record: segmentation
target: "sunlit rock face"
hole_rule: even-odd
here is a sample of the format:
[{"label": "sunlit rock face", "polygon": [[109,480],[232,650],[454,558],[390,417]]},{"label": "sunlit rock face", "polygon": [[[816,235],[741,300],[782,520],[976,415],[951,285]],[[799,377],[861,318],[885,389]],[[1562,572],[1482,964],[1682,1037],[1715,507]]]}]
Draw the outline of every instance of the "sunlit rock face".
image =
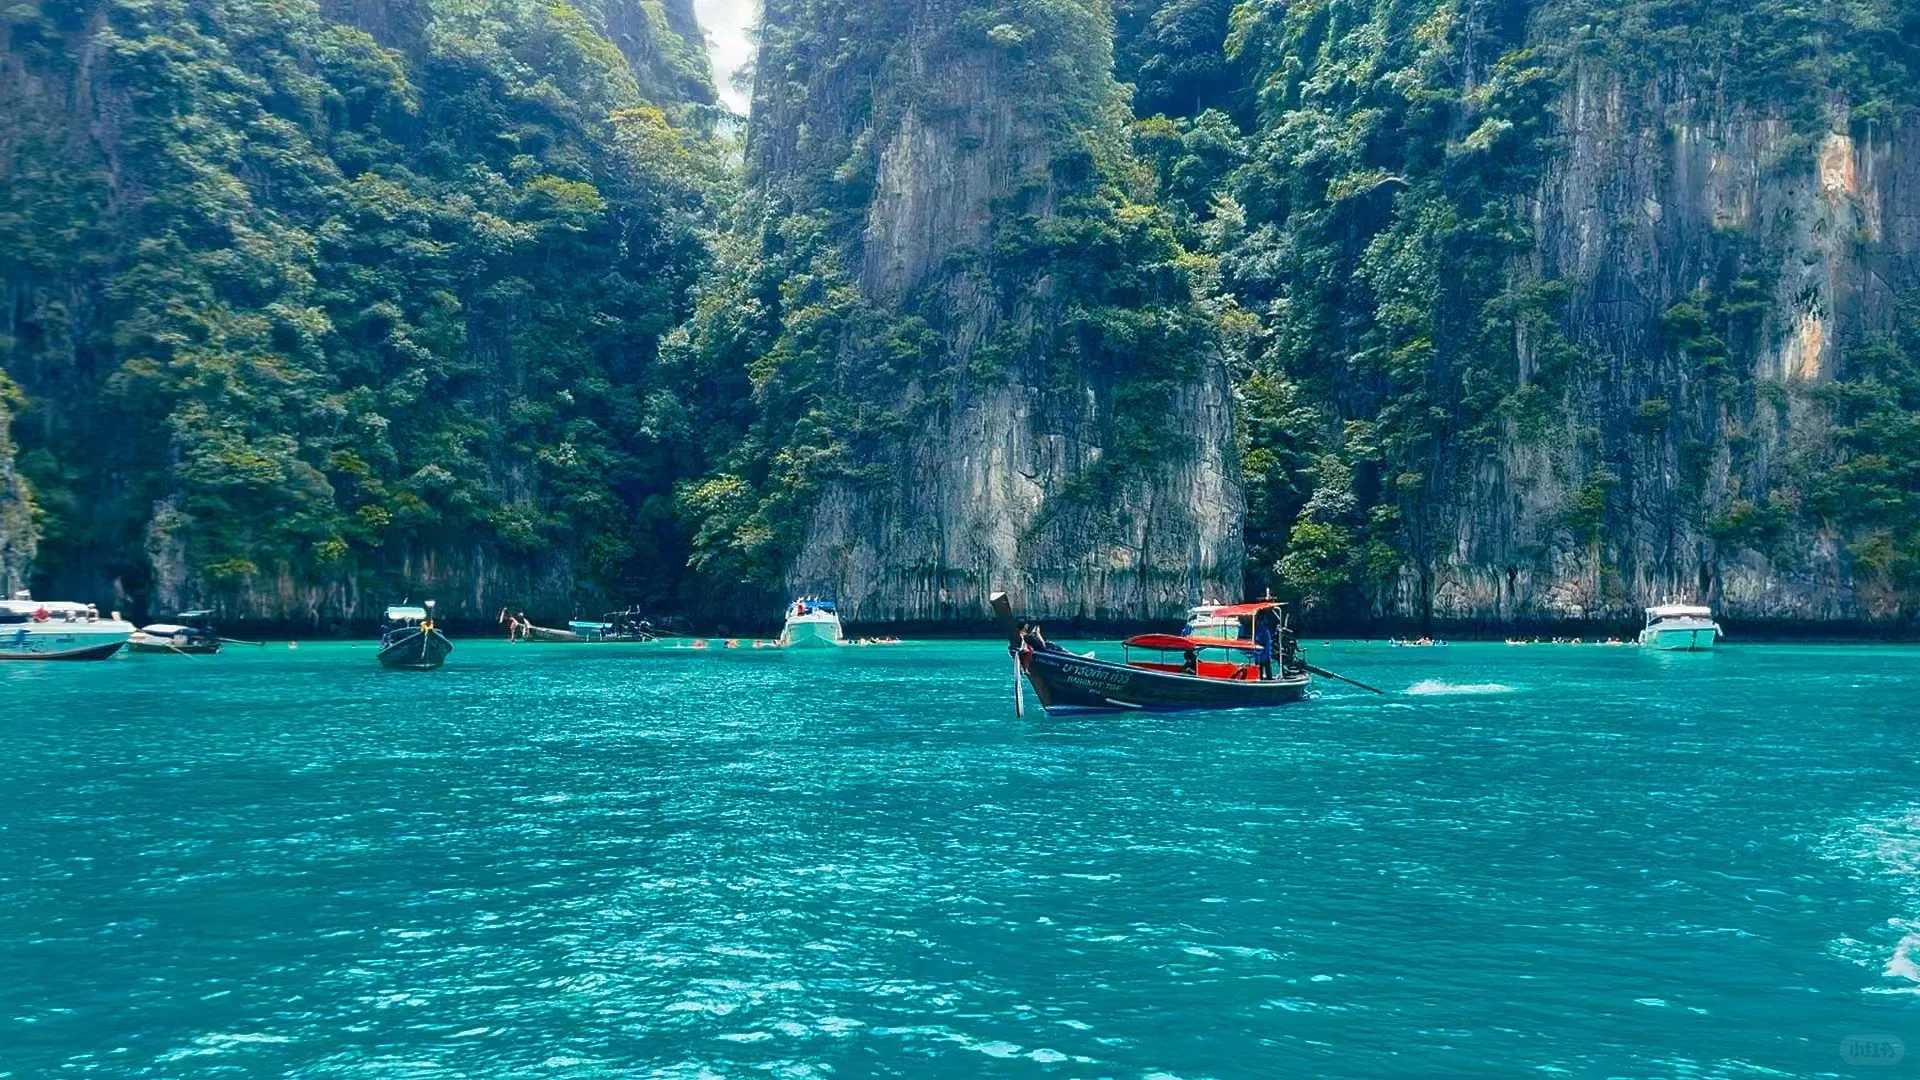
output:
[{"label": "sunlit rock face", "polygon": [[[1027,30],[1009,25],[961,33],[969,5],[929,0],[899,4],[804,5],[768,2],[749,147],[749,168],[755,189],[800,201],[820,199],[814,177],[833,172],[846,196],[842,239],[867,299],[913,311],[937,329],[941,342],[901,388],[899,407],[925,419],[887,455],[881,483],[830,485],[814,506],[803,547],[787,574],[791,591],[836,594],[852,619],[896,621],[982,618],[991,591],[1009,589],[1026,609],[1051,615],[1111,619],[1175,616],[1185,604],[1237,594],[1244,560],[1228,380],[1216,349],[1192,358],[1193,375],[1159,404],[1153,457],[1091,493],[1087,481],[1113,453],[1114,368],[1063,371],[1043,347],[997,348],[990,370],[975,363],[996,343],[1049,340],[1069,305],[1051,275],[998,262],[994,243],[1016,219],[1043,229],[1076,182],[1064,162],[1086,143],[1120,143],[1124,109],[1111,112],[1111,24],[1102,5],[1055,5],[1082,21],[1061,31],[1083,34],[1092,55],[1037,60]],[[965,372],[934,386],[937,372]]]},{"label": "sunlit rock face", "polygon": [[[1564,428],[1538,440],[1514,437],[1462,479],[1459,505],[1430,565],[1404,571],[1383,610],[1471,622],[1571,618],[1633,619],[1640,605],[1671,597],[1700,598],[1735,622],[1872,624],[1902,618],[1900,596],[1858,576],[1844,540],[1798,520],[1763,550],[1713,530],[1740,501],[1765,505],[1795,451],[1829,439],[1832,420],[1818,388],[1844,375],[1849,351],[1893,328],[1901,290],[1911,289],[1920,248],[1920,133],[1908,126],[1851,135],[1844,105],[1833,112],[1834,131],[1812,138],[1769,109],[1732,103],[1676,73],[1637,81],[1595,64],[1575,70],[1554,109],[1565,146],[1525,209],[1534,234],[1531,257],[1517,272],[1570,286],[1565,318],[1569,336],[1595,358],[1595,370],[1573,384],[1562,412]],[[1728,344],[1741,386],[1728,393],[1698,361],[1662,338],[1662,319],[1704,291],[1724,290],[1730,278],[1761,283],[1742,322],[1750,331]],[[1579,487],[1601,472],[1611,477],[1604,528],[1596,540],[1571,537],[1562,520]],[[1530,359],[1525,340],[1518,344],[1523,378]]]}]

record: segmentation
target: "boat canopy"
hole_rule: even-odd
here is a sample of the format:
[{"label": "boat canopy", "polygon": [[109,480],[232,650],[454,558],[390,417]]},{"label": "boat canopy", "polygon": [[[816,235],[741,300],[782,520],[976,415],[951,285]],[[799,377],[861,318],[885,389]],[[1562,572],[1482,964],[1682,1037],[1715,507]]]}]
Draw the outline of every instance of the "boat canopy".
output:
[{"label": "boat canopy", "polygon": [[1225,649],[1252,652],[1258,651],[1260,646],[1250,640],[1241,639],[1197,638],[1165,633],[1150,633],[1129,638],[1122,643],[1125,647],[1167,650],[1208,649]]},{"label": "boat canopy", "polygon": [[1212,614],[1217,617],[1237,617],[1250,616],[1262,611],[1281,608],[1285,605],[1277,601],[1259,601],[1213,608]]},{"label": "boat canopy", "polygon": [[424,607],[416,606],[397,605],[386,608],[386,618],[390,621],[422,621],[426,619],[428,613]]},{"label": "boat canopy", "polygon": [[211,617],[214,613],[212,610],[193,610],[179,613],[176,617],[184,622],[185,621],[203,619]]},{"label": "boat canopy", "polygon": [[0,601],[0,612],[33,616],[44,610],[52,617],[83,616],[87,614],[89,605],[68,601],[41,601],[16,599],[9,601]]},{"label": "boat canopy", "polygon": [[1686,617],[1708,619],[1712,617],[1711,609],[1707,606],[1672,603],[1646,608],[1646,615],[1650,621],[1662,619]]}]

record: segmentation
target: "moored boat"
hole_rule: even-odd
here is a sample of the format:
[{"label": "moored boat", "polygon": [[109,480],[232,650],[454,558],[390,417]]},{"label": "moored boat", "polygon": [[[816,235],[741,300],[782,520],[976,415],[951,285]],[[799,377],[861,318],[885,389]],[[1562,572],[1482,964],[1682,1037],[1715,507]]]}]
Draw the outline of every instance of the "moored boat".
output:
[{"label": "moored boat", "polygon": [[103,618],[94,605],[63,601],[36,601],[24,590],[8,600],[0,601],[0,660],[102,660],[113,656],[125,645],[135,628],[116,613]]},{"label": "moored boat", "polygon": [[130,652],[208,655],[218,653],[223,643],[221,638],[210,622],[213,613],[205,609],[180,613],[175,623],[155,623],[140,628],[129,637],[127,647]]},{"label": "moored boat", "polygon": [[434,601],[429,600],[423,606],[395,605],[386,609],[378,658],[382,666],[392,669],[413,670],[431,670],[441,666],[453,647],[449,639],[436,628],[433,617]]},{"label": "moored boat", "polygon": [[570,619],[566,633],[574,634],[573,638],[553,638],[547,640],[574,640],[588,642],[650,642],[660,637],[652,622],[641,615],[638,606],[619,611],[606,613],[598,620]]},{"label": "moored boat", "polygon": [[778,643],[782,648],[813,647],[843,644],[843,630],[834,601],[816,598],[801,598],[789,606]]},{"label": "moored boat", "polygon": [[1711,651],[1723,632],[1713,618],[1711,609],[1705,606],[1677,603],[1667,603],[1645,608],[1646,622],[1637,639],[1640,645],[1666,651]]},{"label": "moored boat", "polygon": [[1175,634],[1145,634],[1124,640],[1122,662],[1077,655],[1047,642],[1015,623],[1005,594],[996,594],[992,602],[1022,674],[1049,713],[1260,708],[1303,700],[1312,680],[1287,621],[1284,605],[1272,602],[1234,606],[1232,617],[1248,616],[1255,629],[1255,640]]},{"label": "moored boat", "polygon": [[1247,634],[1241,618],[1231,614],[1221,614],[1225,606],[1215,603],[1207,603],[1190,608],[1181,633],[1187,637],[1238,640],[1246,638]]}]

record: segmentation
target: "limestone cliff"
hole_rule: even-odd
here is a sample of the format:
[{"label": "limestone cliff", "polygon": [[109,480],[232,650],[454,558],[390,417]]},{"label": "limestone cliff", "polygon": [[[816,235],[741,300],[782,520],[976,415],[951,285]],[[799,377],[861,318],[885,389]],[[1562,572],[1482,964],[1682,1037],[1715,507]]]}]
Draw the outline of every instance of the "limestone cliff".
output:
[{"label": "limestone cliff", "polygon": [[[1515,275],[1568,285],[1565,329],[1593,361],[1569,388],[1559,427],[1537,440],[1510,434],[1501,453],[1474,467],[1431,576],[1430,611],[1435,618],[1480,621],[1570,618],[1631,619],[1639,606],[1672,596],[1702,598],[1735,623],[1891,624],[1908,615],[1900,593],[1857,568],[1845,534],[1796,513],[1760,537],[1726,526],[1743,508],[1799,508],[1798,473],[1818,465],[1833,422],[1821,391],[1847,372],[1850,353],[1895,330],[1900,295],[1920,285],[1920,131],[1911,125],[1853,124],[1843,101],[1833,105],[1829,131],[1809,134],[1777,110],[1729,101],[1716,85],[1674,73],[1639,80],[1591,63],[1578,69],[1555,108],[1565,147],[1524,209],[1535,236],[1531,256]],[[1738,312],[1719,322],[1730,377],[1718,377],[1701,350],[1676,346],[1673,322],[1703,303]],[[1596,476],[1604,516],[1595,536],[1566,528],[1566,508]],[[1389,603],[1403,612],[1420,612],[1422,582],[1407,572]],[[1517,343],[1523,379],[1535,358],[1525,338]]]},{"label": "limestone cliff", "polygon": [[17,389],[0,373],[0,591],[0,596],[8,596],[27,585],[37,545],[37,532],[33,518],[30,492],[15,466],[16,449],[11,436],[12,405],[17,401]]},{"label": "limestone cliff", "polygon": [[438,594],[450,618],[488,618],[503,604],[554,617],[638,601],[667,606],[685,550],[654,510],[673,480],[645,458],[673,453],[638,424],[658,337],[685,313],[684,294],[704,258],[698,245],[712,82],[690,0],[444,3],[433,0],[306,0],[270,5],[208,0],[29,2],[0,13],[0,371],[24,388],[28,405],[10,418],[0,400],[0,580],[21,575],[32,546],[8,434],[47,522],[35,573],[41,590],[145,614],[213,604],[229,621],[314,627],[369,620],[398,595]]},{"label": "limestone cliff", "polygon": [[1146,126],[1163,192],[1184,212],[1194,243],[1219,259],[1221,300],[1241,352],[1253,577],[1300,596],[1333,620],[1463,624],[1636,619],[1642,606],[1677,596],[1709,601],[1733,624],[1901,629],[1920,616],[1920,157],[1912,6],[1889,0],[1811,9],[1783,0],[1738,5],[1557,0],[1532,5],[1357,0],[1339,5],[1242,2],[1228,22],[1225,49],[1253,96],[1215,95],[1203,110]]},{"label": "limestone cliff", "polygon": [[934,0],[889,5],[768,2],[749,146],[750,183],[798,213],[827,211],[863,300],[884,312],[921,320],[934,331],[885,404],[910,421],[900,436],[874,444],[871,476],[827,481],[810,507],[797,553],[784,572],[789,591],[834,594],[854,620],[982,619],[990,591],[1009,588],[1027,608],[1060,616],[1163,619],[1191,601],[1238,594],[1243,554],[1228,382],[1215,344],[1205,332],[1181,337],[1178,358],[1155,358],[1087,328],[1128,323],[1151,304],[1185,318],[1184,286],[1114,289],[1087,268],[1099,256],[1045,238],[1073,229],[1118,233],[1154,213],[1116,195],[1115,174],[1124,167],[1123,114],[1111,77],[1112,20],[1104,4],[1054,4],[1047,22],[1027,24],[1016,9]]}]

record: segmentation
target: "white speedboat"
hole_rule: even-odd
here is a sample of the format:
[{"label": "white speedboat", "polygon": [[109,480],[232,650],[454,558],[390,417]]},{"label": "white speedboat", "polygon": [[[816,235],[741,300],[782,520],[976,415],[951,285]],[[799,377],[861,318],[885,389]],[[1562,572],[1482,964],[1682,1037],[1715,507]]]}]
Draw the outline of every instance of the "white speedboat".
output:
[{"label": "white speedboat", "polygon": [[779,646],[785,648],[827,646],[843,644],[842,628],[834,601],[815,598],[800,598],[788,607],[784,626],[778,641]]},{"label": "white speedboat", "polygon": [[1198,639],[1240,641],[1244,637],[1242,619],[1235,615],[1222,615],[1217,612],[1222,605],[1210,603],[1190,608],[1186,622],[1181,632],[1182,636]]},{"label": "white speedboat", "polygon": [[1722,632],[1707,606],[1673,603],[1668,603],[1646,608],[1646,624],[1637,637],[1641,646],[1670,651],[1710,651]]},{"label": "white speedboat", "polygon": [[93,605],[62,601],[36,601],[24,590],[8,600],[0,601],[0,660],[97,660],[109,658],[123,648],[136,628],[116,613],[104,618]]}]

